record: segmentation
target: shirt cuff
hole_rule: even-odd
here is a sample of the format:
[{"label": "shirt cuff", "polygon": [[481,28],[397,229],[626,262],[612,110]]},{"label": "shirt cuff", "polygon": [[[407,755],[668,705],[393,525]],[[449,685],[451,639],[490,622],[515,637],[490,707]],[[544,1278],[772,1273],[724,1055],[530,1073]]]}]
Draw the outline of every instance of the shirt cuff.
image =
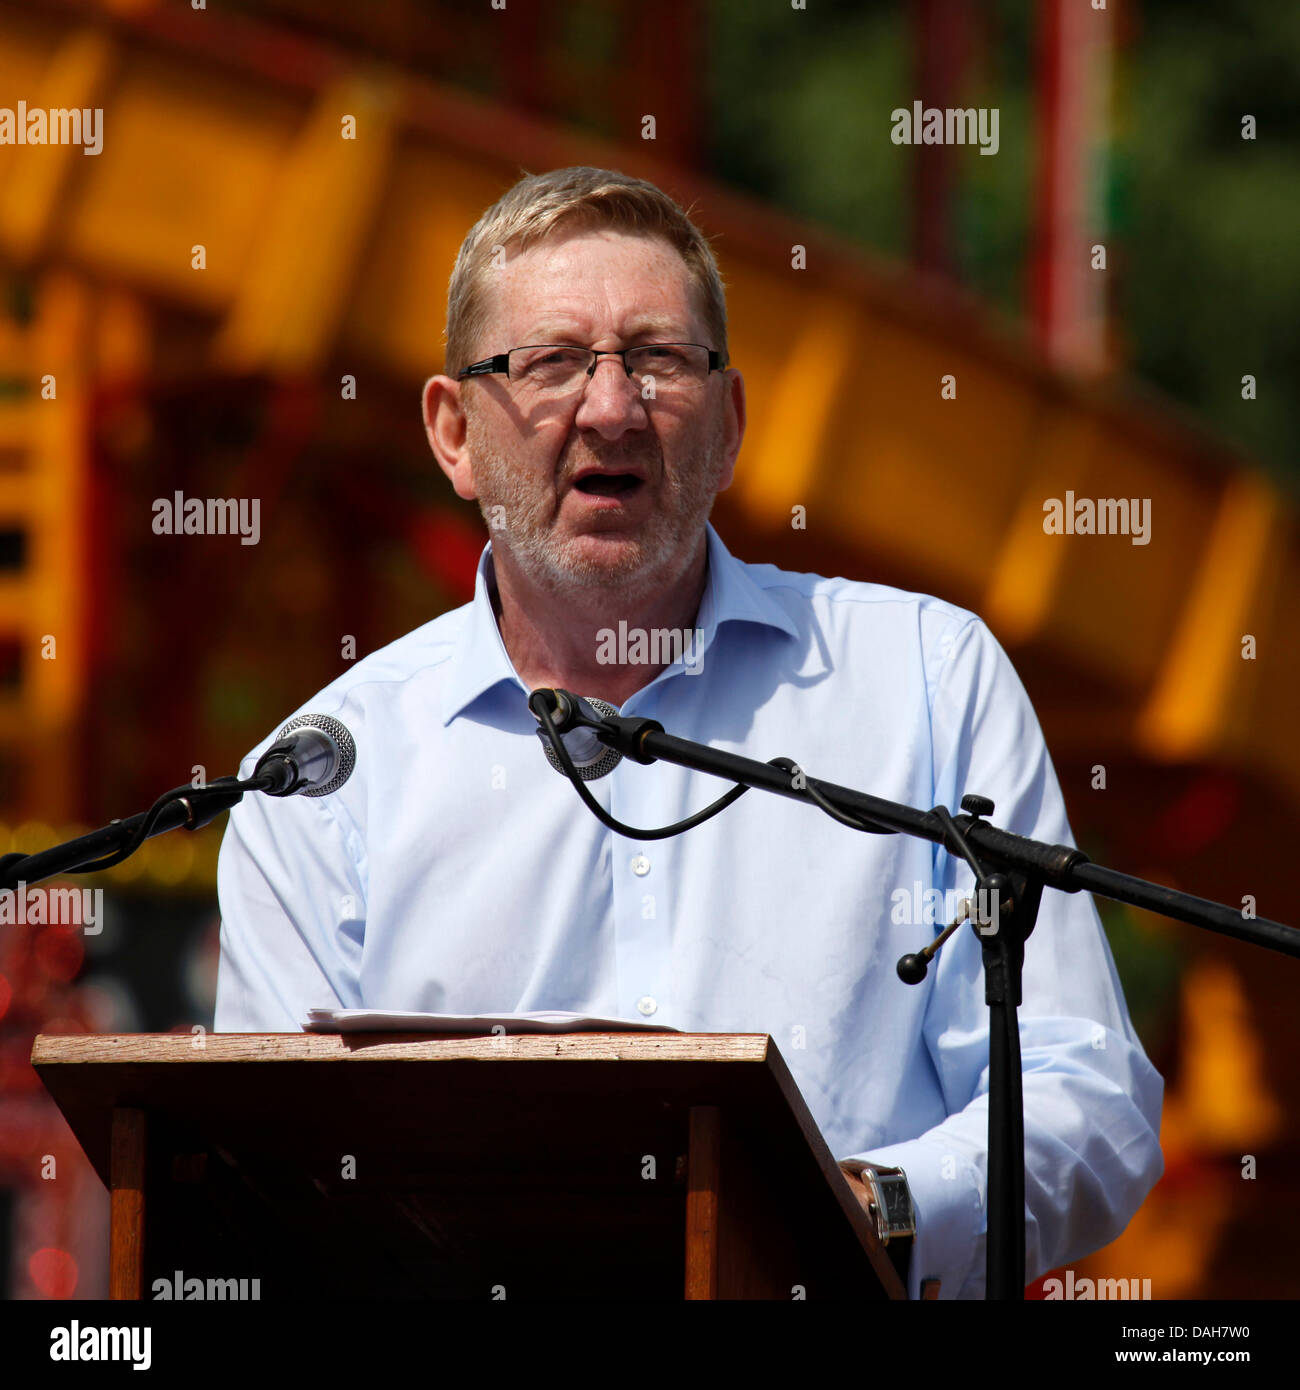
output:
[{"label": "shirt cuff", "polygon": [[979,1170],[962,1154],[920,1138],[849,1156],[845,1159],[861,1159],[883,1166],[903,1169],[914,1206],[916,1226],[909,1263],[908,1292],[910,1298],[919,1299],[922,1280],[939,1278],[941,1299],[956,1299],[983,1255],[985,1222],[983,1183]]}]

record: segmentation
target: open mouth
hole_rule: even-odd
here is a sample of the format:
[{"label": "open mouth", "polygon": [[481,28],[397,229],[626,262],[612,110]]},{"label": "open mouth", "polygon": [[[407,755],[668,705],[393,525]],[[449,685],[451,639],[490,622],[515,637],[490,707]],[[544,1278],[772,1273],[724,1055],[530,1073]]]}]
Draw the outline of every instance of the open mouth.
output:
[{"label": "open mouth", "polygon": [[630,495],[639,489],[643,484],[643,480],[631,473],[616,473],[612,474],[590,474],[582,478],[574,485],[577,490],[592,495],[616,497]]}]

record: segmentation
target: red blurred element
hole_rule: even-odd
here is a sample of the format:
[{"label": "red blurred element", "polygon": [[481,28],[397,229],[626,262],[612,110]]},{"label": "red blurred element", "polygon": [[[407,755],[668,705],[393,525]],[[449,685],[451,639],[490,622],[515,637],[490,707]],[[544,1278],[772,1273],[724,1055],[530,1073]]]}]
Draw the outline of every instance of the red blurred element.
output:
[{"label": "red blurred element", "polygon": [[1075,370],[1096,371],[1108,366],[1103,277],[1089,271],[1089,249],[1094,240],[1107,240],[1103,190],[1095,186],[1107,147],[1114,30],[1110,12],[1064,0],[1044,0],[1038,8],[1036,51],[1036,175],[1030,267],[1031,323],[1044,359]]},{"label": "red blurred element", "polygon": [[1198,776],[1154,824],[1151,831],[1154,851],[1163,855],[1191,857],[1200,854],[1220,839],[1237,817],[1241,801],[1241,785],[1235,775],[1219,770],[1210,770]]},{"label": "red blurred element", "polygon": [[[2,1254],[10,1263],[11,1297],[66,1299],[80,1290],[86,1297],[102,1297],[102,1186],[29,1061],[36,1033],[75,1035],[94,1031],[80,986],[73,979],[81,967],[84,944],[79,934],[63,927],[27,922],[0,929],[0,1036],[0,1186],[12,1194],[11,1236]],[[55,1161],[58,1181],[45,1177],[47,1156]]]},{"label": "red blurred element", "polygon": [[[33,1169],[33,1158],[51,1150],[52,1144],[42,1144],[43,1139],[48,1141],[51,1131],[33,1105],[17,1103],[4,1105],[3,1123],[0,1127],[0,1169],[7,1179],[14,1173],[19,1184],[29,1179]],[[6,1087],[5,1102],[13,1101],[19,1097],[17,1088]],[[27,1067],[32,1078],[38,1080],[33,1069]]]},{"label": "red blurred element", "polygon": [[66,927],[53,925],[45,928],[35,940],[35,955],[41,969],[50,977],[62,983],[70,983],[79,972],[84,958],[84,948],[80,937],[72,930]]},{"label": "red blurred element", "polygon": [[75,1259],[66,1251],[55,1248],[45,1248],[35,1252],[29,1260],[28,1271],[33,1282],[40,1291],[51,1299],[65,1299],[71,1297],[77,1285],[78,1271]]},{"label": "red blurred element", "polygon": [[[911,11],[913,23],[913,91],[926,107],[948,108],[964,106],[964,79],[973,46],[975,22],[969,0],[915,0]],[[930,274],[957,277],[958,265],[953,241],[954,223],[952,213],[959,151],[949,145],[921,145],[919,132],[915,132],[912,153],[912,255],[917,268]]]},{"label": "red blurred element", "polygon": [[656,112],[655,155],[681,167],[698,166],[703,152],[704,37],[708,27],[699,20],[697,0],[660,0],[658,4],[617,7],[623,25],[617,43],[618,58],[606,67],[607,96],[604,107],[620,113],[619,126],[626,130],[638,130],[646,112]]},{"label": "red blurred element", "polygon": [[22,642],[8,637],[0,639],[0,688],[16,688],[20,686],[22,678]]},{"label": "red blurred element", "polygon": [[[200,387],[180,372],[152,391],[135,395],[125,386],[94,398],[91,414],[91,486],[96,503],[109,497],[110,507],[86,526],[88,535],[103,532],[111,563],[83,587],[94,596],[94,625],[115,638],[89,647],[95,661],[86,671],[87,688],[113,691],[105,700],[89,700],[80,729],[86,787],[110,788],[113,805],[150,804],[159,789],[175,783],[174,749],[200,746],[205,674],[223,622],[237,621],[239,596],[250,572],[247,564],[215,563],[208,541],[193,537],[162,551],[140,548],[157,539],[139,520],[138,497],[166,496],[182,477],[220,477],[224,496],[259,499],[263,539],[274,535],[294,475],[319,418],[319,389],[298,378],[213,377]],[[193,622],[193,594],[201,593],[215,624]],[[87,799],[69,813],[93,821],[105,818]],[[129,747],[130,756],[119,763],[102,750]],[[221,432],[248,439],[235,452]],[[169,582],[153,582],[154,567],[162,563]],[[151,642],[142,632],[167,633],[166,643]],[[131,720],[117,717],[118,704],[133,708]],[[133,453],[132,431],[144,438],[145,446]],[[145,418],[132,424],[128,416],[143,411]]]},{"label": "red blurred element", "polygon": [[479,527],[452,513],[441,511],[430,511],[417,518],[410,528],[410,542],[422,568],[461,602],[467,602],[473,597],[477,564],[485,542]]}]

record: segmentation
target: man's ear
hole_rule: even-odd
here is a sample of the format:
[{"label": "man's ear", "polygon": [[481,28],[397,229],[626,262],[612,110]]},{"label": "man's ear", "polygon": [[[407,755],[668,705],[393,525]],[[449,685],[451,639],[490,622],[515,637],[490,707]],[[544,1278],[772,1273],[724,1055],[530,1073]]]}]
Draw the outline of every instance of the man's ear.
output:
[{"label": "man's ear", "polygon": [[746,405],[745,386],[741,373],[733,368],[729,368],[722,374],[727,395],[724,401],[723,449],[724,465],[718,491],[724,490],[733,482],[735,465],[742,444],[746,426]]},{"label": "man's ear", "polygon": [[474,501],[477,495],[474,483],[472,462],[467,442],[467,419],[461,393],[463,384],[445,375],[434,375],[426,381],[422,396],[423,419],[428,440],[435,458],[460,498]]}]

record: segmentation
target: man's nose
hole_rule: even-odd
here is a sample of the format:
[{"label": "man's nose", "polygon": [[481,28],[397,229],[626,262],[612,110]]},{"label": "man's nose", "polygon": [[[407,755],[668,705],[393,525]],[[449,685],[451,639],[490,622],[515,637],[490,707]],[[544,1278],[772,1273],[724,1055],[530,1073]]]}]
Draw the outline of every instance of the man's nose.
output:
[{"label": "man's nose", "polygon": [[630,429],[643,428],[648,421],[636,376],[628,376],[621,357],[597,357],[592,374],[586,381],[575,422],[581,428],[593,429],[610,439],[615,439]]}]

